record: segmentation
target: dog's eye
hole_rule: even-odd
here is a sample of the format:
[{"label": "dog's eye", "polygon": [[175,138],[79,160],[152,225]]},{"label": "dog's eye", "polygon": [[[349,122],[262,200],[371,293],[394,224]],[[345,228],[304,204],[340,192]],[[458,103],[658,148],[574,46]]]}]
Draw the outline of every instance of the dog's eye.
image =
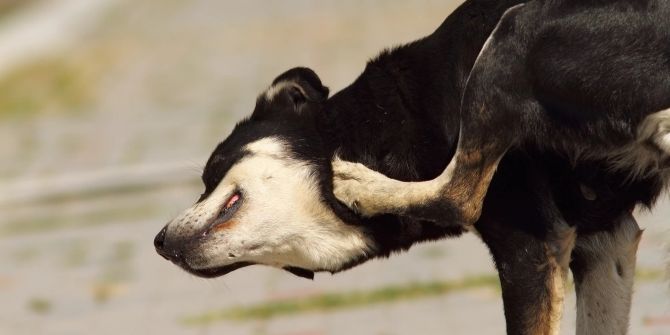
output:
[{"label": "dog's eye", "polygon": [[240,198],[240,196],[237,192],[230,197],[228,201],[224,207],[226,210],[230,208],[235,205]]},{"label": "dog's eye", "polygon": [[239,207],[241,203],[242,195],[238,190],[230,196],[221,210],[216,220],[220,223],[229,220]]},{"label": "dog's eye", "polygon": [[220,211],[216,217],[207,229],[203,232],[203,236],[207,236],[210,232],[225,228],[228,224],[228,222],[234,215],[241,206],[243,198],[242,192],[236,190],[226,201],[222,207]]}]

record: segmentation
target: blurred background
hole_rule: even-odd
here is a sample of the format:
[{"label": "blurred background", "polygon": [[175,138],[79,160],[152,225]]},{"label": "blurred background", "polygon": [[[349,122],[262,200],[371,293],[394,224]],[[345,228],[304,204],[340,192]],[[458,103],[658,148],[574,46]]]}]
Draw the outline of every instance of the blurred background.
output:
[{"label": "blurred background", "polygon": [[[0,0],[0,334],[237,334],[280,335],[365,334],[504,334],[504,319],[497,279],[485,246],[473,236],[417,246],[409,252],[384,261],[374,261],[338,275],[318,274],[313,282],[274,269],[251,267],[212,281],[189,276],[155,254],[151,240],[168,220],[195,201],[202,190],[198,177],[210,152],[228,133],[236,121],[252,111],[256,97],[280,72],[297,65],[313,67],[333,93],[345,86],[361,72],[367,60],[383,48],[430,34],[461,1],[303,0],[192,1],[70,0]],[[666,198],[652,215],[638,214],[645,232],[640,248],[631,334],[670,334],[670,294],[664,267],[670,224],[670,205]],[[574,334],[574,295],[569,295],[562,334]]]}]

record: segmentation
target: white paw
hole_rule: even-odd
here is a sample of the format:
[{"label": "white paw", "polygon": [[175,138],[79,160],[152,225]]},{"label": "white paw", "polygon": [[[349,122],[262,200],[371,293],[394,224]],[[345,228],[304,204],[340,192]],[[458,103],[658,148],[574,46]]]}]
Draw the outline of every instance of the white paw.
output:
[{"label": "white paw", "polygon": [[385,185],[390,181],[394,181],[383,175],[370,169],[359,163],[348,162],[338,159],[333,160],[334,184],[334,194],[339,200],[353,210],[362,215],[367,217],[386,212],[389,212],[383,203],[387,200],[388,190],[385,190]]}]

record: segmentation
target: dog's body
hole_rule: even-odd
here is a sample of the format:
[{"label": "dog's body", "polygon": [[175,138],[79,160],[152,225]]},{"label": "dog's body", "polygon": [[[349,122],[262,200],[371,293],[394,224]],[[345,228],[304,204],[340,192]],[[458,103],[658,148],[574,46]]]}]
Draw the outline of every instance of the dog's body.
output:
[{"label": "dog's body", "polygon": [[[355,201],[363,214],[387,212],[420,217],[447,224],[467,225],[474,223],[480,214],[482,201],[498,162],[510,148],[532,148],[559,153],[575,164],[594,161],[603,163],[606,171],[622,171],[631,183],[650,177],[660,186],[667,184],[670,156],[670,24],[666,19],[670,11],[670,4],[664,1],[613,1],[592,0],[579,2],[561,1],[534,1],[509,9],[485,44],[468,77],[462,100],[459,149],[452,165],[441,174],[443,186],[437,191],[450,200],[442,203],[443,210],[438,213],[419,213],[434,206],[420,199],[414,188],[387,200],[388,204],[368,200],[365,196]],[[422,206],[405,206],[405,202],[423,202]],[[383,186],[389,190],[407,185]]]},{"label": "dog's body", "polygon": [[[499,28],[483,47],[504,13],[522,1],[472,0],[459,7],[431,36],[383,53],[368,64],[362,75],[351,85],[326,100],[328,92],[313,71],[298,67],[278,77],[269,90],[260,96],[251,119],[243,121],[213,153],[202,176],[207,188],[198,203],[167,225],[155,239],[158,252],[194,274],[215,277],[249,264],[264,264],[283,268],[305,277],[316,271],[340,271],[373,258],[409,248],[412,244],[476,230],[491,251],[500,274],[509,334],[555,334],[562,305],[562,284],[569,262],[578,288],[578,334],[621,334],[626,332],[639,229],[630,212],[636,204],[651,206],[663,188],[668,176],[663,154],[666,137],[657,130],[669,119],[662,112],[665,101],[652,101],[652,93],[633,99],[638,92],[611,90],[618,102],[645,104],[634,115],[621,108],[611,124],[588,113],[564,114],[565,110],[586,98],[569,99],[572,82],[569,58],[564,67],[550,68],[553,54],[537,54],[536,58],[549,61],[538,65],[537,80],[549,77],[568,86],[555,88],[546,80],[547,108],[559,117],[552,127],[545,119],[532,123],[514,114],[482,118],[496,123],[478,122],[478,128],[462,128],[461,123],[470,123],[467,108],[460,114],[461,103],[481,101],[479,88],[491,86],[493,93],[521,92],[528,95],[511,99],[504,106],[524,106],[530,93],[519,86],[516,77],[526,78],[501,66],[494,71],[471,71],[485,66],[483,59],[499,59],[488,55],[500,44],[498,35],[523,35],[525,25]],[[331,160],[336,154],[343,160],[358,162],[398,181],[439,180],[458,148],[461,163],[470,161],[478,168],[474,182],[457,185],[474,207],[472,217],[459,219],[464,203],[446,203],[429,192],[439,189],[426,182],[408,184],[391,181],[377,173],[368,185],[348,183],[370,177],[365,169],[338,161],[335,167],[340,179],[335,185],[348,203],[365,196],[374,203],[381,196],[396,200],[388,191],[402,195],[397,208],[381,207],[383,212],[396,213],[361,219],[342,206],[333,195]],[[667,3],[642,0],[646,5],[631,1],[565,1],[565,7],[580,14],[595,8],[637,10],[665,10]],[[474,139],[487,136],[484,147],[498,149],[495,140],[522,133],[535,140],[503,144],[506,155],[479,163],[485,150]],[[637,129],[650,141],[626,152],[610,149],[634,143]],[[644,152],[645,166],[626,163],[627,152]],[[478,184],[479,177],[491,176],[500,159],[494,180]],[[364,195],[364,189],[378,185],[389,188]],[[469,175],[462,164],[449,175]],[[417,192],[410,195],[396,190],[395,184]],[[593,85],[593,97],[608,90]],[[565,97],[548,94],[565,87]],[[426,201],[410,201],[426,194],[434,196]],[[497,88],[506,73],[505,90]],[[478,217],[474,226],[462,223]],[[477,201],[483,201],[480,218]],[[556,53],[576,52],[557,48]],[[363,202],[358,209],[369,210]],[[596,306],[612,306],[607,311]],[[496,74],[494,82],[486,76]],[[527,124],[540,126],[529,130]]]}]

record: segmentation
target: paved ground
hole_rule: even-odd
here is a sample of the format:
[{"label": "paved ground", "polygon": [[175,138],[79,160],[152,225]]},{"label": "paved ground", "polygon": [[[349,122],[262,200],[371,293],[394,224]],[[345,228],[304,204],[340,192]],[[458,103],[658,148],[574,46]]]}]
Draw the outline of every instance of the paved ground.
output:
[{"label": "paved ground", "polygon": [[[44,40],[46,52],[15,51],[22,56],[0,74],[0,306],[0,334],[270,334],[274,335],[359,334],[441,334],[504,334],[502,309],[498,290],[492,285],[376,304],[363,304],[330,312],[308,311],[270,319],[224,320],[186,324],[183,319],[229,308],[332,293],[342,297],[354,291],[368,292],[392,285],[408,291],[417,283],[471,281],[494,274],[486,249],[474,236],[423,245],[388,260],[374,261],[336,276],[319,274],[314,281],[302,280],[276,270],[250,267],[214,281],[199,280],[183,273],[157,256],[150,241],[165,222],[195,199],[202,188],[196,180],[209,152],[240,117],[251,112],[256,95],[281,71],[296,65],[310,65],[334,91],[349,83],[362,69],[365,61],[380,49],[430,33],[459,1],[323,1],[316,5],[306,0],[225,2],[216,0],[143,2],[118,0],[68,0],[68,6],[54,11],[50,22],[84,22],[80,25],[55,25],[60,33]],[[642,271],[634,301],[632,334],[670,334],[670,286],[663,276],[670,221],[670,202],[666,199],[652,215],[639,215],[646,231],[640,247],[639,267]],[[23,12],[20,24],[0,23],[0,37],[11,35],[8,31],[37,19],[42,12]],[[564,334],[573,333],[574,299],[567,302]],[[54,43],[51,38],[61,38],[68,43]]]}]

